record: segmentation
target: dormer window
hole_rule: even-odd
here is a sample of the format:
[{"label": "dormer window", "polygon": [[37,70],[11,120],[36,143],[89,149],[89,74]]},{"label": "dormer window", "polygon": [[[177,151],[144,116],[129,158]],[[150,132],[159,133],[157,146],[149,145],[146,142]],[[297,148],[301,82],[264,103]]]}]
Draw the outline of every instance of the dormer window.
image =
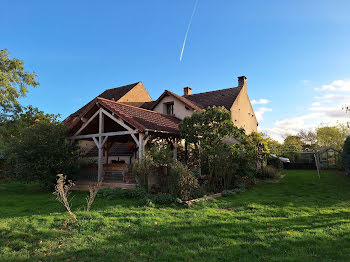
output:
[{"label": "dormer window", "polygon": [[168,115],[174,115],[174,102],[166,102],[168,103],[164,103],[164,113]]}]

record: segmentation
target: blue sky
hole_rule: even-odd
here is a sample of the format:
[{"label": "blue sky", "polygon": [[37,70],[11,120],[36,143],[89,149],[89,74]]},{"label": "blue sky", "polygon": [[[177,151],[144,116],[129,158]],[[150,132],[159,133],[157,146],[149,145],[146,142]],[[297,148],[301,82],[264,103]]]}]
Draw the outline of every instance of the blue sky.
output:
[{"label": "blue sky", "polygon": [[32,89],[22,103],[36,106],[49,113],[60,113],[63,118],[82,106],[104,90],[138,81],[142,81],[154,100],[166,89],[182,94],[184,86],[191,86],[195,93],[237,86],[237,76],[246,75],[248,79],[248,92],[251,99],[262,102],[253,105],[259,117],[259,129],[277,138],[286,133],[294,133],[301,128],[311,129],[320,123],[333,122],[345,119],[340,107],[350,99],[350,1],[249,1],[199,0],[187,41],[182,61],[178,61],[182,45],[195,0],[157,1],[32,1],[0,0],[2,11],[1,49],[6,47],[12,56],[24,60],[27,69],[38,74],[41,85],[37,89]]}]

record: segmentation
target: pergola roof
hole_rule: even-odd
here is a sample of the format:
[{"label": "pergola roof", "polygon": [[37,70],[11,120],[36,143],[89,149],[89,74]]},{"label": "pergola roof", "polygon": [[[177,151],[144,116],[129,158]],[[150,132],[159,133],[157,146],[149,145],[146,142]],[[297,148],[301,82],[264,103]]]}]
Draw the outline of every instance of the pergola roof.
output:
[{"label": "pergola roof", "polygon": [[175,134],[179,134],[179,130],[178,126],[181,120],[173,116],[168,115],[125,104],[106,99],[98,97],[91,101],[82,113],[81,117],[70,123],[68,127],[70,130],[75,129],[80,127],[83,123],[82,119],[87,115],[91,115],[91,112],[96,105],[97,104],[123,120],[131,126],[137,129],[141,132],[147,132],[145,131],[164,133]]}]

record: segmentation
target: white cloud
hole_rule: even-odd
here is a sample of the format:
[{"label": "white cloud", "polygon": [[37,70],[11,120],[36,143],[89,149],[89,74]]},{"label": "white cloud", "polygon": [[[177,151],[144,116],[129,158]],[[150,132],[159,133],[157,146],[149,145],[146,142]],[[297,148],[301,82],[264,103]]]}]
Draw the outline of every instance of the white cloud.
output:
[{"label": "white cloud", "polygon": [[271,108],[261,107],[259,108],[255,111],[255,113],[256,117],[258,121],[259,121],[263,120],[263,116],[265,112],[273,111],[272,110]]},{"label": "white cloud", "polygon": [[347,114],[343,109],[345,104],[350,104],[350,94],[344,94],[344,92],[350,92],[350,81],[346,80],[337,80],[319,88],[315,88],[318,92],[322,92],[319,96],[315,96],[313,102],[310,102],[310,105],[304,114],[294,117],[275,121],[273,127],[260,128],[262,132],[266,133],[279,141],[283,141],[283,136],[287,134],[297,134],[301,129],[312,130],[321,124],[330,125],[336,125],[338,122],[345,123],[350,121],[350,114]]},{"label": "white cloud", "polygon": [[315,90],[320,91],[331,91],[346,92],[350,92],[350,81],[348,80],[336,80],[328,84],[324,85],[320,88],[315,88]]},{"label": "white cloud", "polygon": [[335,100],[344,100],[349,101],[350,97],[350,95],[338,94],[327,94],[320,96],[316,96],[315,99],[320,100],[334,101]]},{"label": "white cloud", "polygon": [[255,99],[250,102],[254,105],[263,104],[268,104],[270,101],[268,99],[264,99],[262,98],[258,100],[255,100]]},{"label": "white cloud", "polygon": [[344,123],[350,120],[350,116],[343,111],[340,107],[329,108],[325,107],[314,107],[309,109],[313,113],[309,113],[292,118],[283,119],[275,122],[273,127],[269,128],[262,128],[262,131],[266,133],[275,139],[279,141],[283,141],[282,137],[287,134],[295,135],[302,129],[310,130],[314,130],[318,126],[322,124],[329,125],[335,125],[339,122]]}]

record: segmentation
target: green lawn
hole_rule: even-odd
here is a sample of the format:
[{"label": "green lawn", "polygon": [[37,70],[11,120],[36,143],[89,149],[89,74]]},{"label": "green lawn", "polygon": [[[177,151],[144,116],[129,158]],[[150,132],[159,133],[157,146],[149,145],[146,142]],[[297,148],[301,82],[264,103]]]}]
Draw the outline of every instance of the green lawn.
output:
[{"label": "green lawn", "polygon": [[[91,212],[77,211],[78,222],[63,226],[68,216],[62,206],[56,202],[52,194],[37,191],[35,187],[16,183],[0,183],[0,261],[212,261],[216,260],[225,261],[350,261],[350,179],[337,172],[323,171],[319,180],[315,171],[289,171],[284,179],[279,183],[262,182],[254,188],[234,197],[216,199],[189,207],[138,207],[137,201],[121,199],[107,200],[100,197],[96,199]],[[73,210],[83,210],[86,193],[73,192]]]}]

